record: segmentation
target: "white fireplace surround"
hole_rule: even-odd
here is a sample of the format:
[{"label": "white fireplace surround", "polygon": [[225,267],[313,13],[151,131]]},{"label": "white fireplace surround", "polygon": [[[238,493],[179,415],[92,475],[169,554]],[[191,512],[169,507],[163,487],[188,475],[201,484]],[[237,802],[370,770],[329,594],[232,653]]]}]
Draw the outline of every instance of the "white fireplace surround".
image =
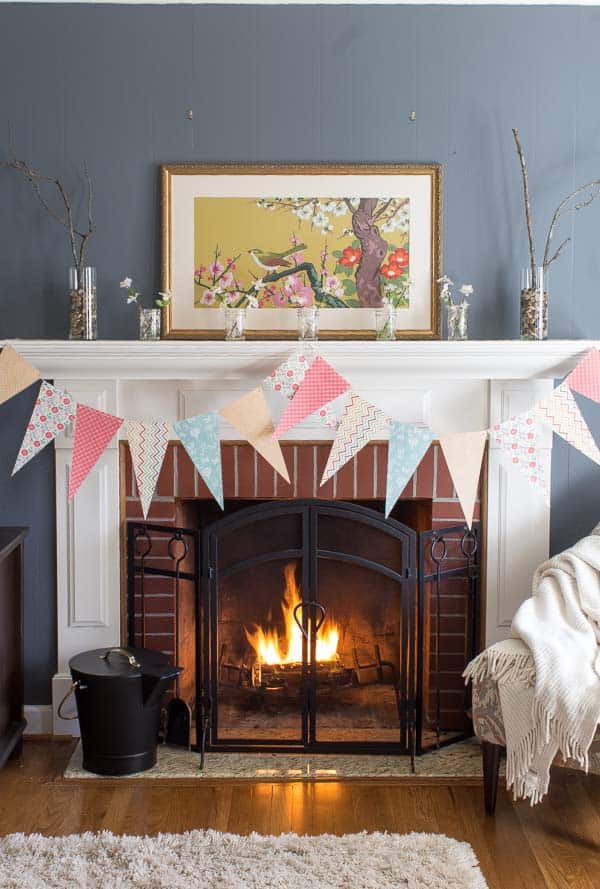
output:
[{"label": "white fireplace surround", "polygon": [[[553,380],[566,375],[590,347],[599,347],[598,342],[561,340],[541,342],[498,341],[444,342],[321,342],[317,349],[358,391],[396,419],[429,425],[436,437],[445,432],[484,429],[528,408],[553,389]],[[218,408],[252,389],[298,346],[294,342],[112,341],[83,342],[14,340],[9,343],[58,386],[69,390],[75,399],[122,417],[162,417],[171,421]],[[72,735],[76,723],[59,719],[55,709],[69,685],[68,661],[76,652],[120,643],[120,520],[118,443],[112,442],[70,505],[66,503],[72,438],[70,434],[56,442],[57,590],[58,662],[53,682],[53,732]],[[492,441],[487,476],[487,535],[484,570],[486,640],[489,644],[506,636],[516,607],[529,593],[533,570],[549,553],[549,508],[516,471],[506,470]],[[313,419],[290,431],[290,440],[331,439],[332,432]],[[543,438],[541,455],[550,474],[551,435],[548,431]],[[222,439],[238,439],[240,435],[223,422]],[[29,706],[28,715],[38,727],[44,725],[44,718]]]}]

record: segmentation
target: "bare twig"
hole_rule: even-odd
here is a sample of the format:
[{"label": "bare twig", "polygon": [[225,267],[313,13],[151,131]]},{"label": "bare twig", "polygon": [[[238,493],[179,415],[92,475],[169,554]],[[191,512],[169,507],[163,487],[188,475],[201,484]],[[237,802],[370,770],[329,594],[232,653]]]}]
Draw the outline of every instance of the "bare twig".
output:
[{"label": "bare twig", "polygon": [[[600,195],[600,179],[595,179],[577,188],[560,202],[552,217],[545,246],[543,265],[546,269],[559,255],[563,248],[572,239],[568,238],[562,242],[552,256],[550,256],[551,243],[556,226],[561,217],[568,213],[575,212],[588,206]],[[588,192],[583,200],[571,203],[578,195]]]},{"label": "bare twig", "polygon": [[[95,226],[93,222],[93,187],[87,164],[84,164],[84,174],[87,184],[88,197],[87,204],[87,229],[83,231],[75,226],[73,210],[69,196],[61,181],[57,178],[43,174],[26,161],[18,158],[14,145],[11,127],[9,123],[9,136],[8,159],[0,162],[0,167],[11,169],[20,174],[31,186],[40,204],[51,217],[67,230],[69,236],[70,248],[74,266],[77,268],[79,281],[81,278],[88,243],[95,231]],[[53,185],[57,191],[64,210],[64,215],[57,211],[48,201],[44,195],[41,188],[43,184]]]},{"label": "bare twig", "polygon": [[523,182],[523,187],[525,214],[528,233],[530,265],[532,278],[532,286],[535,287],[536,273],[536,266],[535,249],[530,200],[527,169],[524,155],[520,140],[519,132],[517,128],[513,128],[512,130],[520,162]]}]

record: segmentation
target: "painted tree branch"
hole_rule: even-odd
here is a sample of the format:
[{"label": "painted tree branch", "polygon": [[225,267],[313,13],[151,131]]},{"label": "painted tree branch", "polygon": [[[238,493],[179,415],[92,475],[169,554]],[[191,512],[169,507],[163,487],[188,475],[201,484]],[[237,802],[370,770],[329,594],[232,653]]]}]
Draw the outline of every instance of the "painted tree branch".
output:
[{"label": "painted tree branch", "polygon": [[518,129],[514,128],[512,130],[516,146],[521,168],[523,183],[524,205],[528,235],[530,264],[532,280],[532,286],[535,286],[536,276],[536,263],[534,237],[532,219],[527,168],[525,159],[520,140]]},{"label": "painted tree branch", "polygon": [[[13,144],[12,135],[9,129],[9,138],[8,159],[0,161],[0,167],[13,170],[21,175],[31,186],[40,204],[51,217],[67,230],[69,238],[71,255],[80,281],[82,274],[86,253],[90,240],[95,232],[95,226],[93,220],[93,187],[87,164],[84,164],[84,174],[87,185],[87,227],[84,231],[76,227],[71,201],[67,192],[60,179],[43,174],[26,161],[18,158]],[[51,185],[55,188],[63,208],[63,213],[58,212],[49,202],[43,193],[42,188],[44,184]]]},{"label": "painted tree branch", "polygon": [[311,287],[315,295],[317,302],[322,303],[329,307],[345,307],[344,302],[331,294],[323,290],[319,276],[313,264],[309,262],[303,262],[292,268],[269,274],[262,279],[264,283],[273,283],[286,277],[302,272],[306,273]]}]

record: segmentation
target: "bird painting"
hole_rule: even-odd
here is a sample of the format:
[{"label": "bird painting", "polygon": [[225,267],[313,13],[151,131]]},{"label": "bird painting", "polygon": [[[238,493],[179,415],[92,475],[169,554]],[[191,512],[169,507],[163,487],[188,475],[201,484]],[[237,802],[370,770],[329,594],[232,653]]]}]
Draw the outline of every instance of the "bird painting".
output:
[{"label": "bird painting", "polygon": [[298,244],[287,250],[279,253],[276,252],[264,251],[259,248],[253,248],[248,251],[257,265],[262,269],[271,272],[275,272],[280,269],[291,268],[295,264],[290,261],[289,257],[298,252],[306,249],[306,244]]}]

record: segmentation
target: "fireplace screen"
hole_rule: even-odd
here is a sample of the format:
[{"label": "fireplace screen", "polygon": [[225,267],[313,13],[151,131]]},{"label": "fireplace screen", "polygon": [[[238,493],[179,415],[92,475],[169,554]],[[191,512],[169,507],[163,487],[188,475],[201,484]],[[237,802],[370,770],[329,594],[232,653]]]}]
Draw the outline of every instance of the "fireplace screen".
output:
[{"label": "fireplace screen", "polygon": [[[182,559],[178,577],[162,568],[151,571],[170,577],[170,583],[196,590],[197,602],[187,613],[197,615],[194,654],[185,671],[192,673],[198,742],[217,750],[295,750],[416,753],[463,736],[468,728],[461,672],[477,645],[478,537],[463,526],[419,533],[371,508],[352,503],[313,500],[267,502],[241,509],[199,531],[136,524],[130,526],[130,608],[137,609],[140,578],[148,584],[149,545],[170,551],[161,534],[189,535],[199,555]],[[130,643],[140,642],[140,625],[135,616],[130,621]],[[181,610],[181,590],[171,591]],[[191,584],[196,563],[198,584]]]}]

